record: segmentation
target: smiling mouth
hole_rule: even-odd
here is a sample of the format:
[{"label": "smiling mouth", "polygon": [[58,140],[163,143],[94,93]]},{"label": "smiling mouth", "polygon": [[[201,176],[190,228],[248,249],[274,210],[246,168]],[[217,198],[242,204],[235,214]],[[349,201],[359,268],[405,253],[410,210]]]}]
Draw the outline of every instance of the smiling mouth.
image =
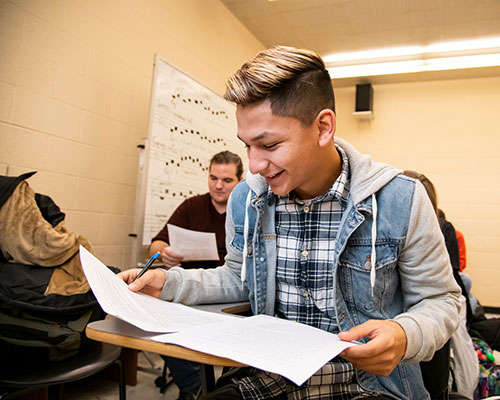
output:
[{"label": "smiling mouth", "polygon": [[280,176],[283,172],[284,171],[280,171],[280,172],[275,174],[266,176],[266,178],[265,178],[268,183],[270,183]]}]

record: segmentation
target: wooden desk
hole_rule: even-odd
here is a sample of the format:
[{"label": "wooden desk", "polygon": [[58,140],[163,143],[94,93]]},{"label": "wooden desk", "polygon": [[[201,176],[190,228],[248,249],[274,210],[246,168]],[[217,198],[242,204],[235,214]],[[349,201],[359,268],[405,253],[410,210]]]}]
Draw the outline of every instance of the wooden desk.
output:
[{"label": "wooden desk", "polygon": [[[245,365],[229,359],[215,356],[175,345],[156,342],[149,338],[158,334],[144,331],[124,321],[108,315],[107,319],[93,322],[87,325],[86,332],[87,337],[94,340],[113,344],[128,348],[146,351],[201,363],[202,375],[202,387],[203,393],[207,393],[215,388],[215,380],[213,366],[243,366]],[[250,308],[248,303],[234,303],[236,304],[195,306],[197,308],[212,312],[223,312],[235,314],[247,312]]]}]

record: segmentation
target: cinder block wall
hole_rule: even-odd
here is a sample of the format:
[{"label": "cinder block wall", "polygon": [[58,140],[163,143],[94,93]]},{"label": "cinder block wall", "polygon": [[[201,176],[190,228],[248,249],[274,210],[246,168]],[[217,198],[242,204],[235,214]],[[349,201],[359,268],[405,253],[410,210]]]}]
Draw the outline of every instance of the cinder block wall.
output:
[{"label": "cinder block wall", "polygon": [[67,215],[66,222],[67,227],[86,236],[103,262],[123,268],[130,267],[132,239],[127,236],[133,229],[139,151],[136,147],[148,133],[150,94],[155,53],[218,93],[222,93],[226,77],[263,47],[232,15],[218,0],[165,1],[99,0],[0,0],[0,174],[16,175],[33,170],[40,171],[28,181],[35,191],[50,195]]},{"label": "cinder block wall", "polygon": [[[150,0],[146,1],[118,0],[0,0],[0,173],[13,175],[32,170],[40,171],[29,181],[35,190],[52,196],[66,213],[68,228],[83,234],[92,242],[98,256],[106,263],[129,268],[131,241],[127,234],[132,230],[138,166],[138,144],[147,134],[154,53],[157,53],[216,92],[222,93],[225,77],[263,47],[217,0]],[[456,227],[465,234],[468,254],[468,273],[473,277],[473,293],[486,305],[499,307],[500,257],[500,166],[498,148],[500,144],[500,77],[427,82],[399,83],[374,86],[374,122],[357,122],[351,114],[354,109],[354,87],[336,89],[338,112],[338,135],[349,140],[361,150],[403,169],[414,169],[425,173],[437,186],[440,204]]]},{"label": "cinder block wall", "polygon": [[352,115],[355,103],[355,87],[341,88],[336,91],[338,107],[337,117],[338,123],[337,135],[350,141],[362,152],[370,153],[377,160],[392,164],[402,169],[412,169],[425,174],[434,184],[438,193],[439,207],[443,209],[449,221],[464,234],[467,250],[467,266],[465,270],[472,278],[472,293],[486,306],[500,307],[500,229],[500,111],[500,77],[374,85],[373,107],[374,121],[356,121]]}]

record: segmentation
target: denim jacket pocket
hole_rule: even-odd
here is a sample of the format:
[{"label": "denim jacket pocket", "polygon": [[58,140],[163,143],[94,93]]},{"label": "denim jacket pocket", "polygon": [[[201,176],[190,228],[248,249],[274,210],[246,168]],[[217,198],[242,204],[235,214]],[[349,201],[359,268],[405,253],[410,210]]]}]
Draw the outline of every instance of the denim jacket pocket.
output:
[{"label": "denim jacket pocket", "polygon": [[[392,313],[389,303],[398,287],[398,274],[392,273],[397,265],[399,250],[399,241],[394,239],[377,239],[375,247],[376,253],[376,277],[372,296],[370,277],[372,265],[371,255],[372,245],[370,240],[358,240],[350,241],[339,260],[339,273],[340,287],[348,306],[352,305],[352,309],[365,310],[365,319],[374,318],[388,318]],[[365,320],[358,320],[359,324]]]},{"label": "denim jacket pocket", "polygon": [[[235,234],[231,242],[231,245],[239,251],[243,252],[244,244],[244,227],[235,225],[234,228]],[[249,228],[248,233],[247,246],[251,246],[253,235],[253,228]]]}]

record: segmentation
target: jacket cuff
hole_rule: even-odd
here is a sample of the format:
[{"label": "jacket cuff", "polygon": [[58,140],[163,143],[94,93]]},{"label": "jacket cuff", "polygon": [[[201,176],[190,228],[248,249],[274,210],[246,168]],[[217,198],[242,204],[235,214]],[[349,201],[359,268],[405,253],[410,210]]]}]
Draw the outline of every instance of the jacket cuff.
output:
[{"label": "jacket cuff", "polygon": [[412,317],[401,315],[393,319],[403,328],[405,332],[407,341],[405,354],[402,361],[414,361],[416,362],[421,361],[417,359],[413,360],[416,356],[418,358],[419,352],[421,351],[423,343],[423,335],[421,331],[420,327]]},{"label": "jacket cuff", "polygon": [[180,282],[180,274],[173,270],[168,271],[164,269],[161,270],[165,273],[165,281],[159,299],[167,301],[173,301],[175,297],[176,292],[176,288],[177,288]]}]

